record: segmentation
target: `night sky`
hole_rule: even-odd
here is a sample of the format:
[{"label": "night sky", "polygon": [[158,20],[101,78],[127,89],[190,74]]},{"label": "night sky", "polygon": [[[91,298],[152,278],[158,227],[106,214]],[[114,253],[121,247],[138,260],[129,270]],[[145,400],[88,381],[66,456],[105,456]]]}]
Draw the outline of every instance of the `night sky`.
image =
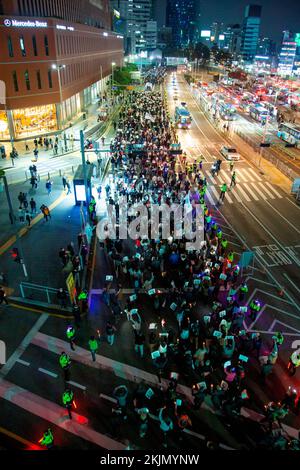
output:
[{"label": "night sky", "polygon": [[208,27],[214,21],[222,21],[225,23],[241,23],[244,16],[244,10],[246,5],[250,3],[262,5],[261,35],[270,37],[278,43],[281,41],[282,31],[285,29],[289,29],[295,32],[300,32],[300,0],[262,0],[258,1],[236,0],[199,0],[201,7],[201,29]]}]

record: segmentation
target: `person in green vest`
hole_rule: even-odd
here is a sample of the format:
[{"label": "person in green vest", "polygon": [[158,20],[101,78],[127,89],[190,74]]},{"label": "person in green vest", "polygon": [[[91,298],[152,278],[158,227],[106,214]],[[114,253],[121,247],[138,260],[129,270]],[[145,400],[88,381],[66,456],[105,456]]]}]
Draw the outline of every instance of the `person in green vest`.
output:
[{"label": "person in green vest", "polygon": [[62,397],[62,401],[64,406],[67,408],[68,412],[69,418],[72,419],[72,415],[71,410],[72,412],[72,407],[74,404],[74,394],[72,390],[68,389],[66,389],[63,394]]},{"label": "person in green vest", "polygon": [[245,296],[248,292],[249,290],[247,285],[244,281],[239,288],[239,296],[238,300],[241,302],[244,300]]},{"label": "person in green vest", "polygon": [[228,243],[227,239],[223,238],[221,240],[221,254],[223,255],[225,252],[227,248],[228,244]]},{"label": "person in green vest", "polygon": [[89,347],[92,357],[93,362],[97,361],[96,360],[96,354],[98,350],[98,342],[95,336],[91,336],[88,343]]},{"label": "person in green vest", "polygon": [[66,331],[66,335],[68,340],[70,344],[70,346],[72,350],[75,350],[75,342],[74,344],[76,333],[75,328],[71,325],[69,325]]},{"label": "person in green vest", "polygon": [[224,182],[220,188],[220,194],[219,201],[223,202],[228,188],[227,189],[227,184],[225,183]]},{"label": "person in green vest", "polygon": [[250,308],[250,318],[253,320],[251,321],[255,321],[257,315],[261,309],[261,305],[259,301],[256,299],[257,300],[252,300],[249,306]]},{"label": "person in green vest", "polygon": [[59,363],[64,373],[65,379],[65,381],[68,381],[70,377],[70,372],[71,360],[69,356],[69,355],[64,352],[62,352],[59,358]]},{"label": "person in green vest", "polygon": [[234,259],[234,254],[233,252],[229,252],[227,256],[228,262],[228,263],[232,264],[232,263]]},{"label": "person in green vest", "polygon": [[87,311],[88,303],[88,291],[85,289],[83,289],[79,294],[77,299],[80,303],[81,308],[81,312],[83,313]]},{"label": "person in green vest", "polygon": [[217,228],[217,230],[216,234],[218,239],[221,240],[222,238],[222,232],[221,228]]},{"label": "person in green vest", "polygon": [[51,428],[48,428],[44,433],[42,438],[39,441],[39,443],[43,446],[47,447],[48,450],[52,448],[54,444],[54,439],[53,434]]}]

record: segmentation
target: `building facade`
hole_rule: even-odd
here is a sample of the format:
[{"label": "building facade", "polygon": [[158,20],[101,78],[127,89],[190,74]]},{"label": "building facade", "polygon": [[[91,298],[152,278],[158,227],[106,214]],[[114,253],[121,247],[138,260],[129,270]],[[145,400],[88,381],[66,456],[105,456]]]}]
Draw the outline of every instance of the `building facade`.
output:
[{"label": "building facade", "polygon": [[0,45],[0,78],[6,87],[6,102],[0,111],[0,139],[22,139],[49,133],[53,133],[66,127],[81,115],[88,105],[97,99],[97,94],[102,92],[108,79],[112,72],[112,63],[123,64],[123,38],[111,31],[111,17],[107,0],[64,0],[64,2],[42,0],[38,2],[3,0],[0,3]]},{"label": "building facade", "polygon": [[261,13],[262,7],[259,5],[251,5],[246,6],[245,15],[242,29],[241,48],[241,59],[246,63],[252,63],[257,52],[258,43],[260,34]]},{"label": "building facade", "polygon": [[172,27],[172,43],[173,47],[183,48],[195,43],[199,38],[199,17],[200,15],[198,2],[195,0],[168,0],[167,9],[167,26]]},{"label": "building facade", "polygon": [[284,31],[282,41],[281,47],[278,59],[278,74],[282,75],[287,77],[295,75],[300,76],[300,33],[294,33],[290,31]]}]

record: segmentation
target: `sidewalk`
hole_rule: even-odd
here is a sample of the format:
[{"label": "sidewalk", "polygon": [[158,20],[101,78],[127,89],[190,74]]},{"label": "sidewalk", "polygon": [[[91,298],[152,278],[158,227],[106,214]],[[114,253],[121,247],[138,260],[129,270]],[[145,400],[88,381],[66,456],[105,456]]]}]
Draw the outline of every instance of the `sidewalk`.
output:
[{"label": "sidewalk", "polygon": [[[57,135],[59,138],[58,155],[54,155],[54,149],[45,150],[44,146],[39,146],[38,162],[48,161],[51,158],[59,157],[77,152],[80,150],[80,130],[87,132],[98,126],[98,131],[103,126],[104,131],[110,123],[113,116],[120,104],[120,99],[118,103],[115,102],[113,108],[108,102],[108,110],[112,109],[106,121],[97,123],[97,116],[103,106],[99,107],[97,102],[89,106],[87,113],[87,119],[83,120],[81,119],[76,121],[76,123],[63,131],[58,131],[57,133],[50,136],[54,142]],[[14,145],[20,157],[14,161],[16,168],[19,167],[21,162],[28,167],[34,158],[33,152],[34,146],[34,139],[28,138],[15,142]],[[5,159],[0,159],[0,169],[14,168],[12,162],[9,156],[11,151],[11,145],[8,141],[2,144],[5,146],[7,158]],[[67,150],[66,152],[65,145],[64,134],[66,135]],[[27,152],[25,146],[27,142],[30,149]],[[74,138],[73,145],[70,139],[71,134]]]}]

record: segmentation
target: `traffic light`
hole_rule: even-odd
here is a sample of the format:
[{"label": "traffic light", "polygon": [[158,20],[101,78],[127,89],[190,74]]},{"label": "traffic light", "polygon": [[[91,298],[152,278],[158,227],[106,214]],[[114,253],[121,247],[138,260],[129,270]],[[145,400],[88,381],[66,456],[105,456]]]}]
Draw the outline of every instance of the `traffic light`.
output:
[{"label": "traffic light", "polygon": [[11,253],[12,255],[13,260],[18,263],[21,263],[21,257],[20,257],[18,248],[13,248]]}]

